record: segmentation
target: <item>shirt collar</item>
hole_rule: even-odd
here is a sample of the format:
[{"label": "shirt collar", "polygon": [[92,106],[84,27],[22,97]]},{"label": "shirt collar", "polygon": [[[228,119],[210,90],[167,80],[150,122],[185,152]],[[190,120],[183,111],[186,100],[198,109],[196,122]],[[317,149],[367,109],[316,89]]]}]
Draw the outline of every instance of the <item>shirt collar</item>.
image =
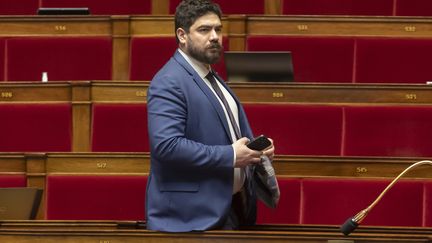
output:
[{"label": "shirt collar", "polygon": [[211,69],[210,65],[208,65],[208,66],[200,62],[194,58],[189,56],[185,53],[179,48],[178,49],[179,52],[192,67],[198,74],[202,79],[206,79],[205,78]]}]

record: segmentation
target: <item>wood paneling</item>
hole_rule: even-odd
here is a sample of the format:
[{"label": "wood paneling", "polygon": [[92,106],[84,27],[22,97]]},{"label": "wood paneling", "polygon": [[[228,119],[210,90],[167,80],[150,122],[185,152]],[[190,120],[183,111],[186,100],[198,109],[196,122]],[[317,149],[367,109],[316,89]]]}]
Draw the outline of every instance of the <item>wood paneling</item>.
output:
[{"label": "wood paneling", "polygon": [[35,36],[112,36],[112,25],[110,17],[73,17],[43,16],[19,17],[4,17],[0,17],[0,22],[2,26],[0,30],[0,37]]},{"label": "wood paneling", "polygon": [[265,3],[265,14],[268,15],[277,15],[282,14],[282,0],[266,0]]},{"label": "wood paneling", "polygon": [[[150,155],[147,153],[36,153],[32,154],[4,153],[0,153],[0,172],[10,174],[27,174],[28,186],[33,187],[41,188],[45,190],[46,186],[45,182],[48,175],[72,175],[76,176],[83,175],[148,175],[150,167]],[[278,178],[310,178],[314,177],[327,178],[382,178],[393,179],[406,168],[412,164],[424,158],[404,158],[362,157],[305,156],[276,156],[273,162]],[[426,165],[415,168],[404,176],[404,178],[419,179],[431,179],[432,175],[430,172],[431,168]],[[45,210],[43,202],[37,218],[42,220]]]},{"label": "wood paneling", "polygon": [[248,26],[247,35],[284,35],[321,36],[361,36],[402,37],[431,37],[432,32],[431,19],[427,18],[386,17],[353,17],[333,16],[329,17],[315,16],[250,16],[247,18]]},{"label": "wood paneling", "polygon": [[417,105],[426,104],[432,104],[432,99],[430,95],[432,91],[432,87],[428,85],[400,85],[384,84],[380,85],[368,84],[338,84],[298,83],[228,83],[242,102],[251,103],[296,103],[319,104],[348,104],[352,105],[357,104],[366,104],[370,105],[381,104],[413,104]]},{"label": "wood paneling", "polygon": [[[174,37],[174,20],[172,15],[142,15],[140,16],[73,16],[69,17],[47,16],[0,16],[0,37],[90,37],[100,36],[111,37],[113,42],[112,49],[113,60],[112,65],[112,80],[128,80],[130,65],[130,39],[134,37]],[[223,35],[229,39],[229,49],[239,51],[246,50],[246,40],[247,36],[262,35],[287,36],[358,36],[432,38],[432,20],[428,18],[384,17],[358,17],[336,16],[329,17],[315,16],[293,16],[271,15],[252,16],[238,15],[223,16]],[[266,8],[277,8],[279,0],[266,0]]]},{"label": "wood paneling", "polygon": [[[150,157],[149,153],[86,153],[76,152],[74,153],[43,153],[33,154],[11,153],[0,153],[0,162],[1,160],[0,172],[41,175],[54,174],[123,174],[133,175],[134,174],[149,174]],[[285,177],[336,177],[363,178],[392,178],[396,176],[406,168],[412,164],[426,158],[416,158],[408,157],[404,158],[396,157],[352,157],[344,156],[340,157],[330,156],[279,156],[277,155],[274,160],[274,166],[278,176]],[[410,178],[432,178],[429,167],[426,165],[415,168],[403,177]]]},{"label": "wood paneling", "polygon": [[349,237],[344,237],[336,226],[304,225],[270,226],[256,226],[245,229],[233,231],[218,231],[220,230],[194,233],[168,233],[145,230],[145,224],[133,222],[91,221],[2,221],[0,231],[0,240],[3,242],[33,242],[36,240],[43,240],[43,242],[132,242],[205,242],[271,242],[330,243],[343,242],[347,243],[358,242],[429,242],[431,239],[431,229],[425,228],[381,227],[362,227],[355,232]]},{"label": "wood paneling", "polygon": [[[284,104],[314,104],[337,105],[412,105],[419,106],[432,104],[432,87],[428,85],[377,85],[355,84],[337,84],[263,83],[228,83],[243,103]],[[149,82],[105,81],[85,81],[81,82],[28,83],[14,83],[10,82],[0,83],[0,103],[15,103],[19,104],[38,103],[72,103],[73,128],[73,152],[90,152],[91,126],[91,108],[93,103],[145,103]]]}]

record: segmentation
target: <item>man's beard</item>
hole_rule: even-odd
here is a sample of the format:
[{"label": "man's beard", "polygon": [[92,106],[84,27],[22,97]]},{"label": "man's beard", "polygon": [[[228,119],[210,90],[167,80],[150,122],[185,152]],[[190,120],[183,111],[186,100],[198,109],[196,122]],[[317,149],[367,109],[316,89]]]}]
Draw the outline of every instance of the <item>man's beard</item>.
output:
[{"label": "man's beard", "polygon": [[189,54],[190,55],[195,59],[203,63],[208,64],[212,64],[216,63],[220,60],[221,56],[221,51],[222,53],[223,47],[217,42],[213,42],[215,43],[211,43],[211,45],[207,46],[205,49],[201,50],[198,48],[193,44],[188,46],[187,50]]}]

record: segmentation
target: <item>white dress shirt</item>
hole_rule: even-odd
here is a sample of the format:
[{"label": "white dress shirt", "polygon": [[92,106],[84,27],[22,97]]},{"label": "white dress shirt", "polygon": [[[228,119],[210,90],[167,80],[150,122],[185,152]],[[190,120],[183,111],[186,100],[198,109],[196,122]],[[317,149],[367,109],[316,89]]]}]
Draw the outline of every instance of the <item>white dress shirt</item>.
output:
[{"label": "white dress shirt", "polygon": [[[185,59],[192,67],[196,71],[203,81],[210,89],[215,95],[224,111],[224,113],[228,123],[231,136],[231,139],[233,142],[237,140],[235,134],[234,129],[229,119],[229,117],[225,107],[213,88],[212,87],[209,80],[205,78],[210,70],[210,66],[207,66],[193,58],[184,53],[180,48],[179,51]],[[239,128],[239,123],[238,108],[236,103],[234,99],[231,95],[225,88],[222,84],[219,83],[222,82],[215,77],[218,81],[217,84],[223,93],[233,114],[236,123]],[[244,170],[240,168],[234,168],[234,173],[233,194],[237,193],[243,186],[245,178]],[[234,166],[236,158],[234,147],[233,148],[234,157],[233,166]]]}]

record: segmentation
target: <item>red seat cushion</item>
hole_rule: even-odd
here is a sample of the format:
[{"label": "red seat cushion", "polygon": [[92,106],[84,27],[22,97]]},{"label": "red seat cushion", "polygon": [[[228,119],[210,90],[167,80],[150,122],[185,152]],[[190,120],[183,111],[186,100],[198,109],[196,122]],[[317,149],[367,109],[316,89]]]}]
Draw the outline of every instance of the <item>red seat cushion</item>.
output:
[{"label": "red seat cushion", "polygon": [[342,132],[342,110],[340,107],[330,106],[308,105],[281,105],[275,104],[271,105],[251,104],[243,104],[248,117],[249,122],[255,135],[264,134],[273,139],[277,154],[294,155],[340,155]]},{"label": "red seat cushion", "polygon": [[147,176],[69,176],[51,175],[47,177],[46,196],[46,219],[69,220],[143,220],[145,217],[145,193],[147,180]]},{"label": "red seat cushion", "polygon": [[[303,182],[303,197],[302,218],[301,223],[308,224],[325,224],[340,225],[344,223],[346,219],[352,217],[362,210],[368,207],[388,184],[390,181],[367,179],[305,179]],[[372,210],[362,223],[364,225],[406,226],[414,226],[418,227],[422,226],[423,212],[423,183],[420,181],[400,181],[391,188],[377,205]]]},{"label": "red seat cushion", "polygon": [[[131,54],[130,80],[143,80],[147,81],[152,80],[153,77],[173,55],[178,46],[178,45],[173,37],[136,37],[131,40]],[[222,55],[221,61],[213,66],[220,76],[226,80],[226,73],[224,60]],[[229,50],[229,45],[228,38],[223,38],[223,45],[225,50]]]},{"label": "red seat cushion", "polygon": [[100,37],[87,37],[83,38],[71,37],[65,38],[61,37],[43,38],[32,38],[13,38],[7,40],[7,80],[14,81],[41,81],[41,72],[48,72],[48,78],[50,81],[65,80],[110,80],[112,71],[112,42],[110,38]]},{"label": "red seat cushion", "polygon": [[393,0],[323,0],[283,0],[282,2],[283,6],[282,10],[283,14],[298,15],[373,15],[388,16],[392,15],[393,11]]},{"label": "red seat cushion", "polygon": [[294,72],[294,80],[298,82],[352,82],[353,76],[354,42],[353,38],[327,37],[301,37],[281,36],[277,37],[265,36],[249,36],[247,39],[247,51],[291,51],[292,53]]},{"label": "red seat cushion", "polygon": [[9,152],[64,152],[71,151],[72,127],[72,110],[70,104],[0,104],[0,113],[4,119],[0,119],[0,132],[2,135],[2,139],[0,139],[0,151]]},{"label": "red seat cushion", "polygon": [[15,187],[26,187],[27,185],[27,179],[25,175],[16,175],[0,174],[0,188]]},{"label": "red seat cushion", "polygon": [[153,77],[163,66],[171,57],[178,46],[174,37],[134,37],[131,41],[130,56],[131,54],[130,80],[141,80],[150,81]]},{"label": "red seat cushion", "polygon": [[281,194],[278,206],[274,209],[268,208],[261,202],[258,203],[257,221],[258,224],[300,224],[300,213],[301,191],[301,184],[299,179],[278,178],[278,182]]},{"label": "red seat cushion", "polygon": [[149,152],[149,147],[147,121],[147,108],[145,104],[95,104],[93,107],[92,130],[92,151],[97,152]]},{"label": "red seat cushion", "polygon": [[[215,3],[219,4],[223,14],[264,14],[265,8],[265,0],[237,0],[233,1],[227,0],[214,0]],[[182,1],[180,0],[170,0],[169,3],[169,13],[171,14],[175,14],[175,12],[177,5]]]},{"label": "red seat cushion", "polygon": [[151,0],[93,0],[41,0],[43,7],[55,7],[59,8],[82,7],[88,7],[92,15],[128,15],[147,14],[151,14]]},{"label": "red seat cushion", "polygon": [[0,2],[0,15],[35,15],[39,6],[39,0],[18,0],[20,1],[14,0],[3,0],[1,1]]},{"label": "red seat cushion", "polygon": [[[4,81],[5,79],[5,60],[4,58],[0,58],[0,81]],[[3,57],[5,56],[5,40],[1,38],[0,39],[0,56]]]},{"label": "red seat cushion", "polygon": [[402,16],[432,16],[432,2],[429,0],[398,0],[394,2],[396,3],[396,5],[395,10],[396,8],[396,12],[395,15]]},{"label": "red seat cushion", "polygon": [[371,106],[365,107],[362,106],[358,107],[345,107],[345,135],[343,155],[352,156],[394,156],[425,157],[432,156],[432,139],[432,130],[429,128],[432,123],[432,107],[394,106]]},{"label": "red seat cushion", "polygon": [[432,39],[416,38],[359,38],[357,41],[357,46],[356,73],[355,82],[362,83],[425,83],[432,80],[432,74],[430,70],[429,60],[432,55]]},{"label": "red seat cushion", "polygon": [[[424,227],[432,227],[432,181],[428,181],[424,183],[425,187],[424,189],[425,193],[424,192],[425,197],[424,206],[425,204],[424,221]],[[430,168],[423,168],[425,169],[429,169],[430,171]]]}]

